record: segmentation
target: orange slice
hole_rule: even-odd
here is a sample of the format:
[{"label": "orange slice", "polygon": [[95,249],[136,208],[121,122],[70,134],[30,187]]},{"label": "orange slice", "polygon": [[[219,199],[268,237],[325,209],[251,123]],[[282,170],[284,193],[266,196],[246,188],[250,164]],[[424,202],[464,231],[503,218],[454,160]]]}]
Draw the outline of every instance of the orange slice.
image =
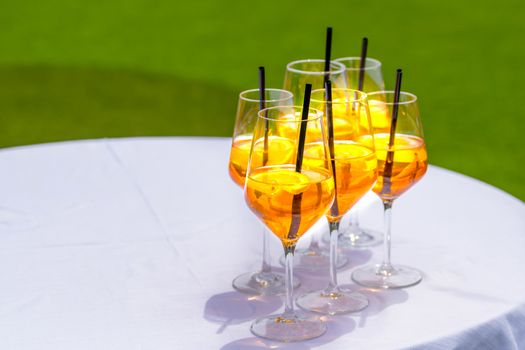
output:
[{"label": "orange slice", "polygon": [[255,174],[250,176],[251,182],[250,187],[260,192],[267,194],[273,194],[280,190],[288,192],[292,194],[298,194],[304,191],[309,186],[310,182],[309,177],[291,170],[283,169],[276,169]]},{"label": "orange slice", "polygon": [[[266,165],[276,165],[290,163],[292,162],[292,157],[294,153],[294,143],[290,139],[278,136],[269,135],[268,140],[268,159]],[[262,165],[263,156],[264,152],[264,139],[262,138],[256,141],[254,149],[255,154],[251,156],[253,161],[254,158],[256,163],[255,162],[254,166],[258,166]]]}]

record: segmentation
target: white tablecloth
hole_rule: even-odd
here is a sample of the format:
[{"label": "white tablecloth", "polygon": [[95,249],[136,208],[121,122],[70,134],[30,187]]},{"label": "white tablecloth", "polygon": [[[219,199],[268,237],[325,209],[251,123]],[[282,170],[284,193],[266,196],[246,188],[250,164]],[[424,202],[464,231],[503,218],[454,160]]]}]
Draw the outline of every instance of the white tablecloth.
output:
[{"label": "white tablecloth", "polygon": [[[0,150],[0,349],[90,349],[162,350],[167,349],[312,349],[525,349],[525,203],[495,188],[473,179],[432,166],[423,180],[395,203],[393,217],[393,261],[421,268],[425,279],[417,286],[403,290],[378,292],[366,291],[371,301],[370,307],[359,314],[326,319],[330,330],[321,338],[297,344],[282,344],[256,339],[249,331],[250,320],[282,309],[281,298],[252,298],[232,291],[231,280],[239,274],[259,267],[261,231],[259,222],[247,209],[240,191],[226,174],[230,140],[207,138],[153,138],[71,142]],[[381,248],[349,254],[352,263],[340,273],[341,284],[350,284],[350,273],[355,266],[380,260]],[[361,220],[370,227],[381,228],[382,218],[379,203],[370,195]],[[299,274],[304,284],[298,292],[324,286],[327,275],[310,276],[304,272]],[[274,266],[281,251],[278,240],[272,239]],[[325,229],[325,223],[320,223],[313,230]],[[308,243],[308,234],[300,245]]]}]

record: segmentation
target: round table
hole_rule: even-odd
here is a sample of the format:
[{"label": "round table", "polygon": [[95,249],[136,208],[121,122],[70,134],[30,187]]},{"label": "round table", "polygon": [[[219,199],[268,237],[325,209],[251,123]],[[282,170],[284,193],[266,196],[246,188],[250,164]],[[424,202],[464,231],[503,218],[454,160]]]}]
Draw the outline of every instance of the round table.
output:
[{"label": "round table", "polygon": [[[124,349],[128,350],[165,349],[312,349],[525,349],[525,204],[514,197],[479,181],[432,165],[423,179],[395,203],[393,217],[393,262],[418,267],[425,273],[421,284],[404,290],[382,291],[363,290],[370,297],[370,306],[361,313],[325,319],[329,329],[322,337],[301,343],[283,344],[257,339],[249,331],[250,321],[283,308],[280,297],[256,297],[240,294],[232,290],[231,281],[238,274],[258,268],[260,263],[261,225],[245,205],[242,192],[228,177],[227,168],[230,140],[222,138],[183,138],[117,139],[70,142],[4,149],[0,155],[0,349]],[[381,260],[381,247],[347,253],[351,263],[339,273],[340,284],[349,284],[352,268]],[[361,217],[364,224],[377,229],[382,227],[381,204],[371,194],[362,203]],[[326,285],[327,273],[314,274],[298,271],[303,284],[298,293]],[[276,238],[271,241],[275,269],[283,271],[277,262],[282,250]],[[326,224],[320,221],[300,243],[305,246],[313,233],[324,230]]]}]

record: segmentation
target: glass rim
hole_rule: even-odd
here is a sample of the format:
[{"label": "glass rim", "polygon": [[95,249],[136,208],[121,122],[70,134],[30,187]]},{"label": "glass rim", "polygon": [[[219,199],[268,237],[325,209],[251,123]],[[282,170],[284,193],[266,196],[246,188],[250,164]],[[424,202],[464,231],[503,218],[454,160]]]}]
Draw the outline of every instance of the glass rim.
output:
[{"label": "glass rim", "polygon": [[[352,93],[358,93],[361,97],[357,99],[354,98],[352,99],[345,100],[344,102],[332,101],[332,104],[338,104],[352,102],[360,102],[364,103],[367,102],[368,95],[369,94],[362,91],[356,89],[342,88],[332,88],[332,92],[337,91],[344,91]],[[316,99],[311,97],[311,101],[315,101],[316,102],[321,103],[328,102],[323,99],[323,100]],[[320,88],[322,89],[317,89],[312,91],[312,95],[317,92],[325,91],[325,88]]]},{"label": "glass rim", "polygon": [[298,60],[290,62],[286,65],[286,70],[296,73],[308,75],[319,75],[332,74],[343,73],[346,69],[345,65],[341,63],[331,59],[330,63],[340,67],[339,69],[326,71],[310,71],[294,68],[291,66],[301,63],[323,63],[326,61],[322,59],[301,59],[303,60]]},{"label": "glass rim", "polygon": [[[285,95],[288,94],[289,96],[277,99],[265,99],[266,102],[283,102],[289,99],[293,99],[293,95],[290,91],[282,89],[272,88],[265,88],[265,92],[268,91],[272,91],[284,93]],[[262,100],[258,99],[254,99],[246,97],[245,96],[246,94],[254,92],[259,92],[259,89],[249,89],[243,91],[239,94],[239,98],[242,100],[249,102],[259,102]]]},{"label": "glass rim", "polygon": [[[379,100],[371,99],[375,95],[394,95],[396,91],[392,90],[386,90],[382,91],[376,91],[367,93],[369,103],[371,101],[375,101],[385,105],[393,105],[395,104],[392,100],[391,102]],[[400,92],[400,97],[401,95],[405,96],[409,96],[411,100],[405,101],[400,101],[396,104],[401,105],[408,104],[417,102],[417,96],[414,94],[409,92],[401,91]]]},{"label": "glass rim", "polygon": [[[294,111],[299,110],[302,112],[304,106],[273,106],[271,107],[265,108],[259,111],[257,117],[266,120],[277,122],[284,122],[289,123],[293,122],[297,123],[301,123],[302,119],[287,120],[269,117],[263,114],[270,110],[273,110],[287,108],[294,109]],[[322,112],[318,109],[309,107],[309,112],[307,122],[315,121],[323,118]],[[310,117],[313,110],[317,116],[314,117]]]},{"label": "glass rim", "polygon": [[[368,57],[366,57],[365,62],[365,66],[362,70],[369,70],[377,68],[382,66],[382,63],[378,60],[374,58]],[[350,57],[344,57],[333,60],[340,63],[343,61],[360,61],[361,57],[352,56]],[[348,70],[354,71],[358,71],[362,68],[356,67],[358,68],[350,67],[349,67],[345,65],[345,69]],[[375,64],[367,67],[366,62],[371,62]]]}]

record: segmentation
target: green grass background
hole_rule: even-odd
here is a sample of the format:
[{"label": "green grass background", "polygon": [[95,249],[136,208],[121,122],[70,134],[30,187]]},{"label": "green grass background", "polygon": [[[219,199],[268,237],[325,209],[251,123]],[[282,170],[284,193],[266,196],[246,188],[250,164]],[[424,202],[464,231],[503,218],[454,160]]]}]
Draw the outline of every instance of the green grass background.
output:
[{"label": "green grass background", "polygon": [[525,47],[523,43],[525,4],[522,0],[478,1],[445,0],[357,1],[352,0],[318,1],[146,1],[104,1],[26,0],[0,2],[0,143],[1,147],[71,139],[147,135],[207,135],[230,136],[239,92],[257,85],[257,65],[266,66],[269,86],[281,87],[286,62],[300,58],[323,58],[325,27],[334,27],[333,57],[359,55],[361,37],[370,37],[369,56],[382,60],[387,87],[392,87],[396,68],[404,68],[403,89],[418,94],[431,162],[487,181],[525,200],[525,153],[522,137],[525,126]]}]

